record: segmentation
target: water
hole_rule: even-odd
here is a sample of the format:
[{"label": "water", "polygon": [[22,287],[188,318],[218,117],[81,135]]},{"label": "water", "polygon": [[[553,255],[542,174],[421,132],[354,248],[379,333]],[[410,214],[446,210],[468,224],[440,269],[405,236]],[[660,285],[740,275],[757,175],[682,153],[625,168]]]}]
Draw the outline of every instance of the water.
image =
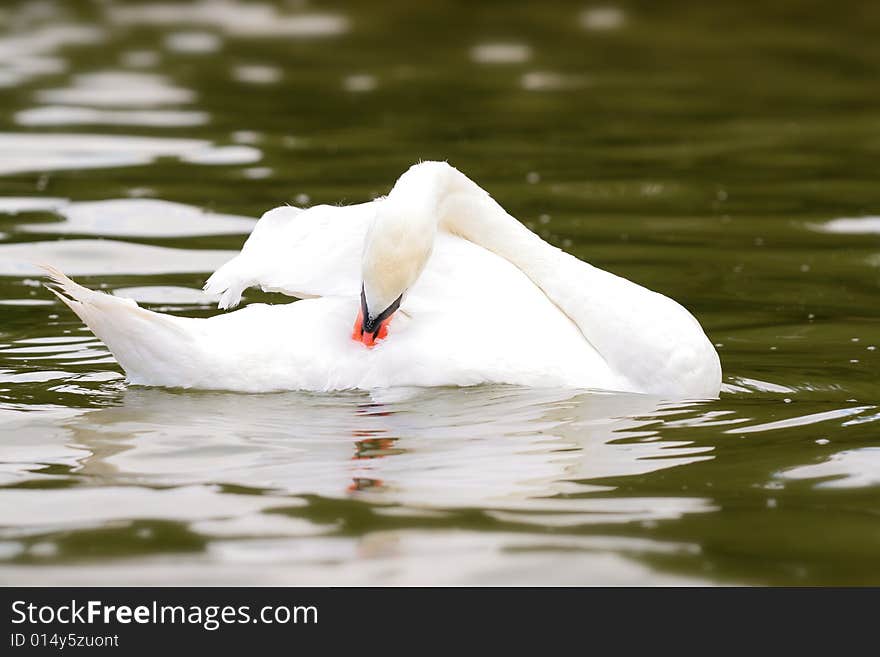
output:
[{"label": "water", "polygon": [[[566,3],[462,5],[458,3],[256,4],[230,1],[214,4],[10,3],[0,15],[0,583],[321,583],[880,584],[880,306],[880,232],[877,14],[869,3],[737,3],[728,7],[684,2],[592,6]],[[199,289],[210,272],[239,248],[255,217],[275,205],[362,201],[385,192],[405,167],[420,159],[447,159],[485,186],[506,208],[554,243],[596,264],[675,297],[696,313],[720,351],[726,390],[714,403],[671,403],[640,396],[494,387],[370,393],[241,395],[129,388],[109,353],[41,285],[33,262],[50,261],[88,285],[136,298],[151,309],[199,317],[217,312]],[[247,301],[285,301],[251,292]]]}]

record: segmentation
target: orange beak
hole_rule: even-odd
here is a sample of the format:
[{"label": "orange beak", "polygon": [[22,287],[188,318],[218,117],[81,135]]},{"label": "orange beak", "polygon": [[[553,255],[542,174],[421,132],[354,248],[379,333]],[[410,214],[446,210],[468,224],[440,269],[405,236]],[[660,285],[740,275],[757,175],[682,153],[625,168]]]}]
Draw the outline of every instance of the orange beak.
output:
[{"label": "orange beak", "polygon": [[393,315],[398,309],[402,300],[403,294],[375,317],[369,312],[365,290],[362,284],[360,299],[360,309],[353,329],[352,338],[370,348],[375,346],[376,342],[385,338],[388,332],[388,325]]},{"label": "orange beak", "polygon": [[352,339],[356,341],[360,342],[369,348],[375,347],[376,342],[385,338],[388,332],[388,325],[391,319],[391,315],[381,321],[374,332],[365,332],[363,324],[363,310],[360,310],[353,328]]}]

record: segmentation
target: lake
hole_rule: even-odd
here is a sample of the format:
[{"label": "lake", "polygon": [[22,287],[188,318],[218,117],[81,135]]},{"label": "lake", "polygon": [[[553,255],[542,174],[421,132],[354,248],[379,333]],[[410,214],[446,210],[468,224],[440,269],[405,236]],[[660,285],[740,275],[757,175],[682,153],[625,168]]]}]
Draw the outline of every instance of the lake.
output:
[{"label": "lake", "polygon": [[[0,10],[0,582],[6,584],[753,584],[766,585],[880,584],[880,112],[878,14],[871,3],[764,2],[490,3],[255,3],[229,0],[220,3],[12,2]],[[715,402],[671,402],[645,396],[498,386],[321,394],[300,392],[254,395],[129,387],[111,355],[43,286],[37,262],[49,262],[92,287],[135,299],[152,310],[201,318],[220,312],[201,289],[207,276],[240,248],[256,217],[279,204],[358,203],[385,193],[408,165],[427,159],[447,160],[482,185],[510,212],[550,242],[596,265],[673,297],[696,314],[721,356],[725,390]],[[284,297],[251,291],[244,302],[288,303]]]}]

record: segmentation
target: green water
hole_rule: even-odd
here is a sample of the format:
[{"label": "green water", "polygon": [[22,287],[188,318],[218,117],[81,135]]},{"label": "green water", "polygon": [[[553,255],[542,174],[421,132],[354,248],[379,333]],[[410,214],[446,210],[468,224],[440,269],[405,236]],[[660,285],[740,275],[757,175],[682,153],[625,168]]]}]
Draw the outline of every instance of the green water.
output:
[{"label": "green water", "polygon": [[[356,584],[621,583],[880,584],[880,303],[880,164],[880,49],[876,49],[880,12],[869,2],[629,3],[597,9],[577,3],[439,2],[184,5],[5,3],[0,20],[0,583],[333,583]],[[383,393],[242,395],[129,388],[108,352],[42,287],[32,261],[50,261],[89,285],[136,297],[148,308],[199,317],[217,311],[194,291],[245,239],[249,218],[281,204],[351,203],[385,193],[399,174],[419,159],[448,159],[546,239],[597,265],[676,298],[698,317],[721,354],[726,388],[719,401],[701,404],[663,403],[636,397],[494,387],[424,391],[412,397]],[[157,198],[186,205],[171,210],[141,203]],[[247,301],[285,300],[252,293]]]}]

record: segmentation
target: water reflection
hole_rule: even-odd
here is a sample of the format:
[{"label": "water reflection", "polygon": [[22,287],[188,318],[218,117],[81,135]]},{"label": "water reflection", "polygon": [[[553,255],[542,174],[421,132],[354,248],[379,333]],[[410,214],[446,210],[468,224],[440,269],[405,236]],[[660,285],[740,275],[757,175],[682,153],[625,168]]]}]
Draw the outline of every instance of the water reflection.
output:
[{"label": "water reflection", "polygon": [[161,157],[178,157],[188,162],[200,164],[227,164],[250,163],[260,159],[260,151],[252,147],[235,146],[231,147],[216,146],[205,140],[175,138],[88,134],[50,134],[0,133],[0,175],[28,172],[41,172],[54,170],[107,168],[150,164]]},{"label": "water reflection", "polygon": [[166,48],[173,52],[195,54],[201,54],[217,52],[222,46],[222,40],[216,35],[206,32],[175,32],[168,35],[164,40]]},{"label": "water reflection", "polygon": [[[165,76],[157,74],[116,71],[105,71],[74,76],[71,86],[60,88],[42,89],[37,94],[37,98],[46,103],[108,107],[149,107],[186,104],[191,103],[195,98],[195,93],[191,90],[172,85]],[[125,93],[120,93],[120,89],[124,89]]]},{"label": "water reflection", "polygon": [[[46,204],[38,209],[50,209],[64,220],[58,221],[18,224],[15,230],[27,233],[35,233],[145,237],[175,237],[224,234],[247,235],[254,228],[255,220],[250,218],[206,211],[189,205],[154,199],[118,199],[103,201]],[[8,207],[21,209],[21,204],[7,203]],[[4,199],[0,198],[0,212],[4,211]]]},{"label": "water reflection", "polygon": [[880,217],[874,216],[864,216],[866,217],[848,218],[839,218],[828,221],[823,224],[813,225],[812,228],[823,232],[858,235],[865,234],[880,234]]},{"label": "water reflection", "polygon": [[283,70],[278,67],[266,65],[251,64],[236,66],[233,70],[233,76],[235,80],[245,83],[262,85],[267,84],[273,84],[279,82],[283,76]]},{"label": "water reflection", "polygon": [[[394,390],[381,393],[244,395],[127,389],[118,406],[54,418],[38,468],[29,460],[6,473],[9,481],[32,482],[36,469],[64,466],[67,486],[34,497],[26,487],[3,491],[7,506],[0,539],[25,542],[14,558],[33,558],[33,545],[55,545],[52,555],[64,554],[64,539],[57,532],[78,532],[109,523],[133,523],[153,518],[183,523],[206,544],[215,569],[265,558],[266,537],[273,537],[270,560],[298,561],[303,545],[290,539],[306,535],[346,535],[345,525],[364,512],[386,519],[360,542],[372,551],[382,536],[382,525],[417,519],[415,527],[438,518],[464,523],[473,508],[506,532],[493,538],[472,537],[469,541],[507,550],[538,550],[545,538],[520,536],[517,527],[573,527],[662,520],[715,510],[711,500],[697,496],[594,498],[614,488],[594,480],[648,473],[713,458],[711,448],[694,446],[689,440],[665,440],[650,428],[652,412],[679,414],[695,412],[696,407],[661,408],[651,397],[481,386],[473,389]],[[400,541],[421,545],[418,531],[394,537],[392,553],[400,552]],[[324,574],[330,581],[338,577],[341,564],[330,561]],[[426,562],[411,577],[433,580]],[[328,518],[326,508],[334,499],[342,504]],[[408,558],[434,562],[430,552]],[[262,548],[246,536],[260,534]]]},{"label": "water reflection", "polygon": [[108,6],[108,15],[112,21],[125,25],[145,25],[174,26],[191,24],[215,27],[232,36],[265,37],[291,37],[308,38],[336,36],[345,33],[350,26],[346,17],[340,14],[317,12],[306,12],[290,13],[282,11],[270,4],[240,2],[235,0],[204,0],[185,4],[163,3],[147,3],[136,6]]},{"label": "water reflection", "polygon": [[42,126],[95,125],[163,127],[192,127],[206,124],[209,119],[208,113],[193,111],[159,110],[101,110],[87,107],[67,106],[45,106],[23,110],[13,115],[17,125],[34,127]]},{"label": "water reflection", "polygon": [[99,239],[73,239],[69,240],[0,244],[0,276],[40,276],[44,273],[36,263],[52,263],[70,275],[127,273],[134,274],[161,274],[171,272],[203,272],[215,269],[230,259],[237,252],[205,249],[185,249],[162,247]]},{"label": "water reflection", "polygon": [[53,55],[61,48],[73,45],[90,45],[100,42],[102,38],[102,31],[95,26],[72,25],[51,25],[32,29],[24,29],[17,33],[0,36],[0,87],[13,87],[24,83],[35,77],[62,73],[67,67],[67,61]]},{"label": "water reflection", "polygon": [[621,28],[626,23],[626,15],[621,8],[612,6],[598,6],[586,9],[580,15],[580,23],[583,28],[590,31],[609,31]]},{"label": "water reflection", "polygon": [[580,480],[644,473],[710,458],[706,448],[696,448],[685,442],[658,440],[655,431],[638,431],[646,422],[632,416],[657,410],[657,401],[647,397],[498,388],[416,390],[405,400],[376,402],[361,394],[323,396],[303,393],[252,395],[171,392],[145,389],[128,389],[120,406],[93,411],[67,424],[71,442],[91,452],[77,471],[87,476],[96,468],[118,473],[105,483],[120,483],[131,478],[154,485],[179,485],[187,482],[219,483],[284,492],[291,495],[311,494],[334,497],[348,495],[354,482],[367,480],[382,481],[381,490],[370,490],[371,500],[424,507],[483,506],[518,508],[523,504],[577,511],[578,501],[550,499],[562,489],[568,494],[594,489]]},{"label": "water reflection", "polygon": [[531,59],[532,55],[532,50],[528,45],[520,43],[484,43],[473,47],[470,52],[471,59],[475,62],[483,64],[507,64],[522,63]]},{"label": "water reflection", "polygon": [[880,447],[867,447],[859,449],[842,451],[832,455],[820,463],[805,465],[789,469],[779,473],[779,477],[786,480],[810,480],[819,488],[854,488],[876,486],[880,485]]}]

